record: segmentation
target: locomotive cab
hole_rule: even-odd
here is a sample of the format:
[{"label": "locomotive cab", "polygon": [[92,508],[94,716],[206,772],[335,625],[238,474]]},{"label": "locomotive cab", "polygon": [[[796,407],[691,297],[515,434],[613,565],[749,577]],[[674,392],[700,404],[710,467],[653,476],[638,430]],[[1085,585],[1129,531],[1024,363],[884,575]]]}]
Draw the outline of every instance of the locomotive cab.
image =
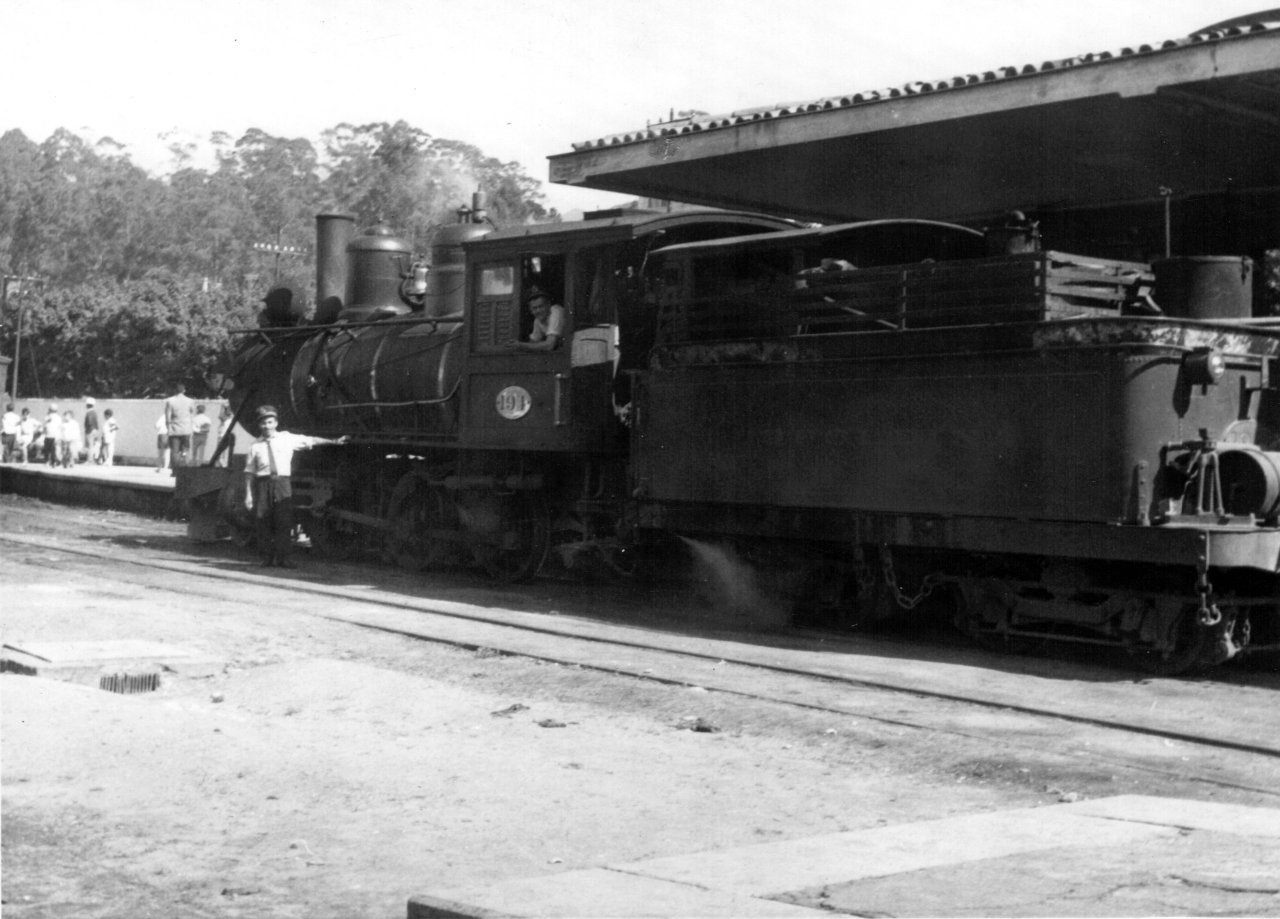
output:
[{"label": "locomotive cab", "polygon": [[[617,441],[617,421],[612,408],[612,383],[617,361],[618,326],[614,299],[602,295],[599,265],[608,264],[608,251],[576,250],[513,251],[479,259],[470,272],[468,306],[470,312],[467,371],[464,384],[465,446],[533,450],[608,451]],[[547,350],[521,350],[515,343],[532,341],[535,321],[527,305],[533,291],[543,291],[562,312],[563,322],[554,347]]]},{"label": "locomotive cab", "polygon": [[[626,450],[625,407],[629,399],[627,372],[645,366],[653,340],[658,307],[641,281],[651,252],[661,245],[766,232],[795,226],[787,221],[729,212],[644,213],[635,211],[572,224],[552,224],[500,230],[466,243],[466,301],[467,355],[462,388],[461,444],[463,448],[567,452],[621,456]],[[539,351],[517,349],[512,342],[529,340],[534,324],[526,302],[535,287],[564,309],[564,324],[557,348]]]}]

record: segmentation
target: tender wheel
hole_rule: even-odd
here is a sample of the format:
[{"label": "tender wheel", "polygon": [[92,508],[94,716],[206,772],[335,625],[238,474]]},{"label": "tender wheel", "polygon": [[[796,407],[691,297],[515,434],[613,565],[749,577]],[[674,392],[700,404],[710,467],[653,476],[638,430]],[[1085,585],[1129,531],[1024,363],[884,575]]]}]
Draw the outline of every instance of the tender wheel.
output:
[{"label": "tender wheel", "polygon": [[957,629],[984,650],[1004,652],[1010,650],[1007,634],[1001,629],[1001,625],[1007,625],[1009,613],[1015,602],[1010,591],[997,579],[963,579],[954,592],[955,601],[953,623]]},{"label": "tender wheel", "polygon": [[803,573],[801,582],[795,593],[791,620],[796,626],[829,629],[858,629],[874,622],[875,584],[861,585],[853,571],[835,561],[829,561],[817,565]]},{"label": "tender wheel", "polygon": [[1198,610],[1193,606],[1186,606],[1169,629],[1172,646],[1161,649],[1145,648],[1130,648],[1130,654],[1135,664],[1145,672],[1159,676],[1172,676],[1188,672],[1202,663],[1214,634],[1214,628],[1201,625],[1198,620]]},{"label": "tender wheel", "polygon": [[550,518],[545,500],[541,495],[521,493],[513,495],[473,495],[460,501],[460,515],[471,539],[473,557],[493,579],[505,582],[518,582],[532,579],[541,567],[548,553],[550,542]]}]

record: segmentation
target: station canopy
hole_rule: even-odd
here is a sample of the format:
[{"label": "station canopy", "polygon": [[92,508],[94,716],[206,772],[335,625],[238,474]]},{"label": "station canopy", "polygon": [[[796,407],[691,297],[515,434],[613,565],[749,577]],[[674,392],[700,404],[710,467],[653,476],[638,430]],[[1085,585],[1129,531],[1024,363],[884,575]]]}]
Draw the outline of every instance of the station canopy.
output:
[{"label": "station canopy", "polygon": [[1183,38],[938,80],[713,116],[696,116],[573,144],[573,151],[550,157],[550,180],[555,183],[696,204],[751,209],[820,223],[897,217],[943,219],[977,226],[1013,209],[1059,212],[1157,206],[1167,197],[1180,201],[1241,195],[1254,202],[1275,202],[1280,176],[1280,9],[1217,25]]}]

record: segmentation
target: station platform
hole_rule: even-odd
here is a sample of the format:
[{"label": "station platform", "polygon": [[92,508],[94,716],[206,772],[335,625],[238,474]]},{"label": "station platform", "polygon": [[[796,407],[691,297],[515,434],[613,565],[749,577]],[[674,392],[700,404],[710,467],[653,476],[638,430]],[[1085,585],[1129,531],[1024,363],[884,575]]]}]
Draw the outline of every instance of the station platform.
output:
[{"label": "station platform", "polygon": [[175,477],[172,470],[157,470],[155,466],[79,464],[66,468],[34,463],[0,463],[0,493],[16,494],[52,502],[119,510],[151,516],[172,518],[179,515],[175,505]]},{"label": "station platform", "polygon": [[969,815],[578,870],[473,889],[441,889],[409,899],[408,919],[492,919],[513,917],[795,917],[840,914],[867,916],[1021,916],[1280,915],[1280,810],[1170,798],[1130,795],[1066,804]]}]

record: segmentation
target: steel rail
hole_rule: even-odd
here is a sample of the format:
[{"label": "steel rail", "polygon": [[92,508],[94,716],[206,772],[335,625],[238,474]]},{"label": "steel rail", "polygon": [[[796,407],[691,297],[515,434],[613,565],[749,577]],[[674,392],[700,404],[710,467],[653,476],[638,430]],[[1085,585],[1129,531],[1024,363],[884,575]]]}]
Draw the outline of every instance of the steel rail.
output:
[{"label": "steel rail", "polygon": [[[1123,721],[1068,713],[1033,704],[1017,704],[956,693],[906,687],[879,680],[853,678],[822,669],[791,667],[715,653],[668,647],[658,643],[579,633],[572,629],[523,623],[482,612],[478,606],[466,611],[444,609],[428,600],[413,601],[374,596],[337,586],[292,579],[286,584],[289,591],[352,601],[372,607],[424,613],[449,619],[470,621],[513,631],[636,650],[678,659],[723,663],[770,673],[982,708],[1066,722],[1100,729],[1155,737],[1211,749],[1231,750],[1280,760],[1280,751],[1267,747]],[[490,642],[462,641],[422,631],[363,622],[357,615],[309,614],[374,631],[471,650],[489,649],[504,654],[669,685],[689,687],[806,710],[863,719],[893,726],[943,733],[990,742],[991,736],[904,719],[714,685],[599,663],[585,663],[571,656],[558,657],[500,648]],[[176,562],[110,551],[98,546],[69,546],[40,537],[2,533],[0,543],[159,570],[172,571],[213,581],[233,581],[283,587],[278,578],[255,573],[202,570],[188,561]],[[1153,775],[1187,779],[1187,774],[1095,754],[1098,760]],[[1280,798],[1280,789],[1250,786],[1197,775],[1194,781]],[[1034,747],[1001,737],[1002,744]]]}]

